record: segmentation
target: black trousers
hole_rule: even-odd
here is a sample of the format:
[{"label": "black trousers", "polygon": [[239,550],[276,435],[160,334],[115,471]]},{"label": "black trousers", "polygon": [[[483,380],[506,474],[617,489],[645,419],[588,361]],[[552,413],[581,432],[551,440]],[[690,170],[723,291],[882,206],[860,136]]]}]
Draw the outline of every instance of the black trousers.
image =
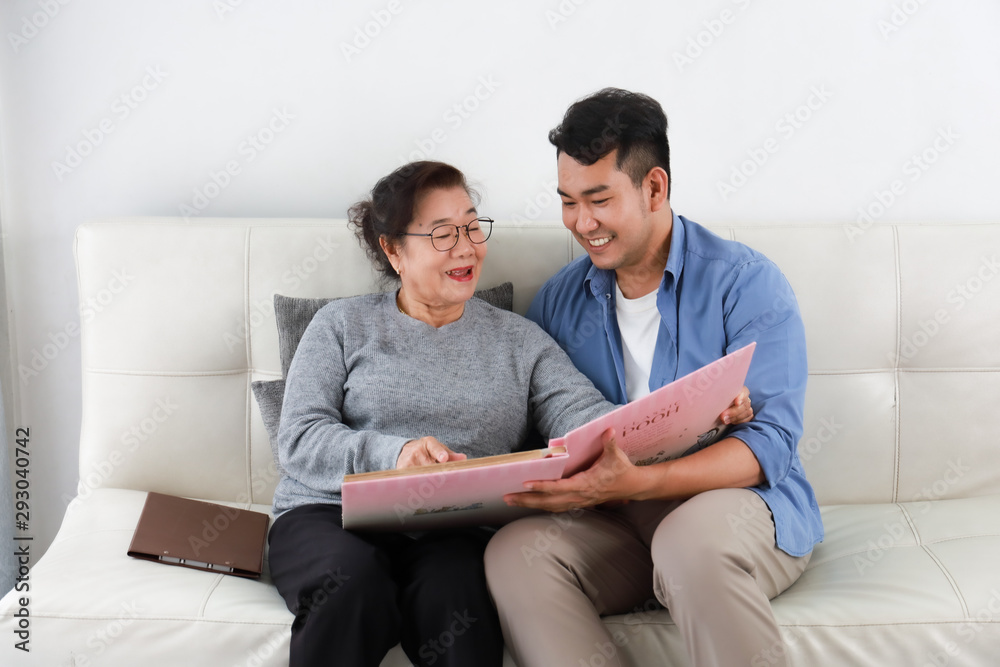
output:
[{"label": "black trousers", "polygon": [[430,531],[416,539],[402,534],[345,531],[341,526],[341,509],[339,505],[315,504],[292,509],[275,520],[269,535],[269,565],[272,578],[294,616],[289,667],[378,666],[389,650],[399,642],[414,665],[444,667],[501,667],[503,640],[498,617],[487,588],[482,557],[491,533],[480,528]]}]

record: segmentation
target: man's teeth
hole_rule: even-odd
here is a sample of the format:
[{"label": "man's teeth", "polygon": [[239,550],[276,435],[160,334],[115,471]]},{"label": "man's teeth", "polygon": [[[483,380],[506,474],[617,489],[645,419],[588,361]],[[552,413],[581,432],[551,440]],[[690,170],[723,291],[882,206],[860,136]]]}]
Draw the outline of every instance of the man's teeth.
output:
[{"label": "man's teeth", "polygon": [[611,240],[609,236],[596,239],[588,239],[589,244],[592,246],[603,246]]}]

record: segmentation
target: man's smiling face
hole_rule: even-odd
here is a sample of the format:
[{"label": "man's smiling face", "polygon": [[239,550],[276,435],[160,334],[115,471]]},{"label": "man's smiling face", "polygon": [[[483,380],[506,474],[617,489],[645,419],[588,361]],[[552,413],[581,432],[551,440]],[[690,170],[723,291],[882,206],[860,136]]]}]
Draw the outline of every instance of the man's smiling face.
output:
[{"label": "man's smiling face", "polygon": [[635,187],[628,174],[615,167],[617,151],[613,151],[591,165],[583,165],[564,152],[558,155],[558,192],[562,200],[562,221],[588,253],[593,264],[601,269],[612,270],[637,268],[648,262],[660,249],[660,241],[651,216],[645,180],[641,187]]}]

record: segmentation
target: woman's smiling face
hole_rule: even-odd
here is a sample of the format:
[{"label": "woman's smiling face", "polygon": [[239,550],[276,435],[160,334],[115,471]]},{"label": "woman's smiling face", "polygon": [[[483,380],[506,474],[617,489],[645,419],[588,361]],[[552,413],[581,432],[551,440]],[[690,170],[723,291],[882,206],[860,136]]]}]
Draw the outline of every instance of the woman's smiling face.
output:
[{"label": "woman's smiling face", "polygon": [[[472,244],[464,228],[459,230],[459,237],[454,247],[445,252],[435,249],[429,236],[407,236],[404,243],[395,246],[390,256],[399,274],[402,285],[401,298],[403,305],[420,306],[434,310],[462,308],[465,302],[473,296],[487,251],[486,243]],[[472,223],[479,215],[465,188],[431,189],[417,200],[413,220],[407,229],[407,234],[430,234],[443,225],[463,226]]]}]

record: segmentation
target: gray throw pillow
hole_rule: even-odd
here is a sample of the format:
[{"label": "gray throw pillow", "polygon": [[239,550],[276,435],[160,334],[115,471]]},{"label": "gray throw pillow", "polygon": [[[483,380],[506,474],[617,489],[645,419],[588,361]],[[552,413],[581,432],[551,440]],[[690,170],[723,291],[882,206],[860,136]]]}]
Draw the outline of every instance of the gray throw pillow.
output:
[{"label": "gray throw pillow", "polygon": [[264,425],[270,442],[273,459],[279,471],[283,475],[283,471],[278,460],[277,445],[277,437],[285,384],[284,379],[266,381],[258,380],[251,383],[252,390],[259,407]]},{"label": "gray throw pillow", "polygon": [[[277,434],[285,385],[285,378],[301,338],[317,311],[336,298],[298,298],[274,294],[274,305],[278,335],[282,380],[256,381],[251,383],[271,445],[274,458],[277,464]],[[496,307],[509,311],[513,311],[513,286],[511,282],[506,282],[496,286],[476,291],[474,296]]]}]

